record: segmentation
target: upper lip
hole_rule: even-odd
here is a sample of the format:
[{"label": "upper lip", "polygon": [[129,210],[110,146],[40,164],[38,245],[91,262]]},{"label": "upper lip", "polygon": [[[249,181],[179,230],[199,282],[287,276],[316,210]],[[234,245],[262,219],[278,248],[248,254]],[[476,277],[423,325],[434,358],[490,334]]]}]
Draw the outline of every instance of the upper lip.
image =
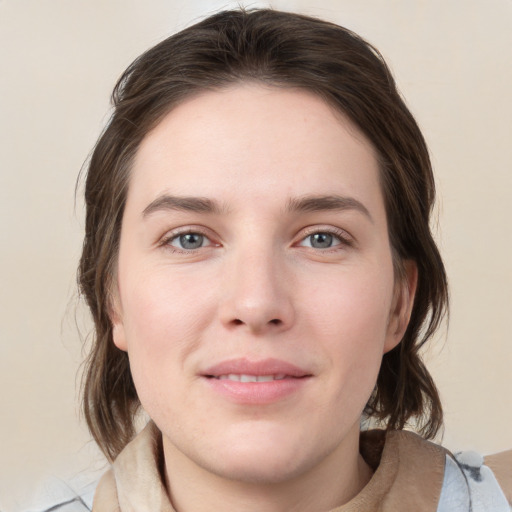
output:
[{"label": "upper lip", "polygon": [[202,376],[217,377],[224,375],[234,374],[259,376],[283,374],[287,376],[299,378],[312,375],[311,373],[295,365],[285,361],[273,358],[256,361],[251,361],[245,358],[236,358],[217,363],[201,372]]}]

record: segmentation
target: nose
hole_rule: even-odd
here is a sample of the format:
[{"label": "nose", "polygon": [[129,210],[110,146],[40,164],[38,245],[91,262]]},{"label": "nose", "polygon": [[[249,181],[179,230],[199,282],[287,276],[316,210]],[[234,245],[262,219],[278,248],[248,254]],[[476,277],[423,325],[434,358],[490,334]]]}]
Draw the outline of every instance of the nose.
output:
[{"label": "nose", "polygon": [[271,250],[266,251],[256,250],[234,255],[226,263],[223,293],[219,310],[222,323],[229,329],[245,329],[253,334],[262,335],[279,333],[289,329],[294,321],[295,312],[292,299],[292,283],[284,269],[284,265]]}]

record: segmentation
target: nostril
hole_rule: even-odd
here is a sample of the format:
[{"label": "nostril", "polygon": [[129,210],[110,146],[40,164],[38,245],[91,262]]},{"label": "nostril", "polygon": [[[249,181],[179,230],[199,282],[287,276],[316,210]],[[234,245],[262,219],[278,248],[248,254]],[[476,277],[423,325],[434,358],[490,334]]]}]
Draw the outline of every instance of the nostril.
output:
[{"label": "nostril", "polygon": [[251,330],[255,331],[260,331],[265,329],[265,327],[275,326],[277,328],[281,328],[285,323],[282,319],[278,318],[267,320],[264,317],[260,318],[250,318],[244,319],[243,315],[241,318],[233,318],[228,322],[230,327],[233,328],[240,327],[245,325]]}]

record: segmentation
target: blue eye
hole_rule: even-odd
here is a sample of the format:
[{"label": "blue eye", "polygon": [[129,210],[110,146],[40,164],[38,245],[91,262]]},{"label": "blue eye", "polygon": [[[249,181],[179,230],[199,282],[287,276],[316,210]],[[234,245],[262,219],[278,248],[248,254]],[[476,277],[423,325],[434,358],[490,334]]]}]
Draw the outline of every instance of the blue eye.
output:
[{"label": "blue eye", "polygon": [[307,236],[302,240],[300,244],[301,246],[310,247],[316,249],[328,249],[336,246],[342,244],[342,239],[341,237],[328,232],[317,232]]},{"label": "blue eye", "polygon": [[170,240],[169,245],[184,250],[193,250],[210,245],[211,244],[208,238],[200,233],[191,232],[181,234],[174,237]]},{"label": "blue eye", "polygon": [[332,247],[334,236],[328,233],[317,233],[309,236],[310,242],[312,247],[317,248],[327,248]]}]

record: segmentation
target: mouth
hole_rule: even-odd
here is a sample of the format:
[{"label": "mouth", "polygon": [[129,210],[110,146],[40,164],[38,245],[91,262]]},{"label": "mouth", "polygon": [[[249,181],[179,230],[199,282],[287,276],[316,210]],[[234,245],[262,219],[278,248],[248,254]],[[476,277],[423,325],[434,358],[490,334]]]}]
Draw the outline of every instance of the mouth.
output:
[{"label": "mouth", "polygon": [[312,373],[305,369],[286,361],[272,358],[256,361],[251,361],[246,358],[237,358],[220,362],[206,369],[202,374],[202,376],[213,379],[243,382],[265,382],[295,378],[312,377]]},{"label": "mouth", "polygon": [[207,375],[205,377],[220,380],[227,380],[244,383],[265,382],[277,381],[286,379],[295,378],[304,378],[309,376],[307,375],[297,377],[280,373],[282,374],[268,375],[260,375],[238,374],[226,374],[217,376],[211,375]]},{"label": "mouth", "polygon": [[269,359],[258,361],[250,361],[244,358],[224,361],[209,368],[201,374],[210,388],[216,393],[234,403],[248,405],[261,405],[277,402],[300,392],[313,375],[311,372],[285,361],[274,359]]}]

